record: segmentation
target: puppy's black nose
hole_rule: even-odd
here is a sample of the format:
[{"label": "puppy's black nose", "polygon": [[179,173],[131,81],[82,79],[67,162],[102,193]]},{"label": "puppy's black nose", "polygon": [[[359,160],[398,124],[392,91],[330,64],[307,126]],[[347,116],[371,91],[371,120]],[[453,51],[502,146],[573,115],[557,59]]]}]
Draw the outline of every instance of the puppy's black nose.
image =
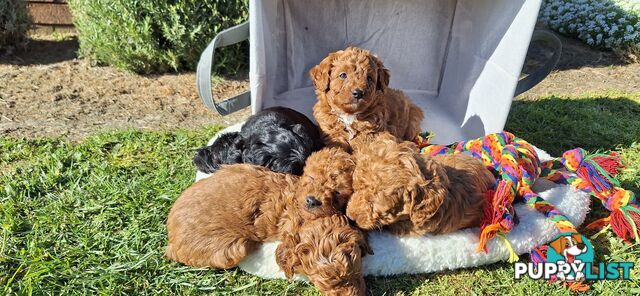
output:
[{"label": "puppy's black nose", "polygon": [[354,91],[353,89],[352,96],[357,99],[362,99],[364,94],[362,90],[360,89],[355,89]]},{"label": "puppy's black nose", "polygon": [[321,203],[316,197],[312,196],[307,196],[306,199],[306,204],[307,208],[313,208],[317,207],[321,205]]},{"label": "puppy's black nose", "polygon": [[579,243],[576,245],[578,248],[578,249],[582,250],[587,246],[583,243]]}]

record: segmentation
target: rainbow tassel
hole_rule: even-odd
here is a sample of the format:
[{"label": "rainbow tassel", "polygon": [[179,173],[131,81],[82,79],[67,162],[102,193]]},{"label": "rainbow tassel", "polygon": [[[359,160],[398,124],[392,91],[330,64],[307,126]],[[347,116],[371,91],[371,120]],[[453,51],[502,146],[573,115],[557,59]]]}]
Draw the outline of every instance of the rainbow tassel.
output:
[{"label": "rainbow tassel", "polygon": [[620,157],[616,154],[607,155],[603,154],[598,154],[585,156],[586,152],[579,148],[564,152],[562,161],[566,168],[576,173],[581,180],[575,180],[582,183],[577,187],[594,194],[611,213],[609,217],[595,221],[587,226],[589,228],[600,228],[610,224],[612,229],[617,236],[630,243],[633,240],[640,243],[640,235],[637,228],[640,224],[640,207],[637,205],[634,193],[630,191],[620,188],[620,183],[611,175],[616,175],[618,170],[623,167]]},{"label": "rainbow tassel", "polygon": [[509,257],[508,261],[509,263],[513,263],[519,261],[519,257],[506,237],[506,235],[502,233],[498,234],[498,237],[502,239],[509,253]]},{"label": "rainbow tassel", "polygon": [[487,245],[488,241],[494,238],[499,233],[504,234],[508,233],[513,227],[513,217],[516,212],[512,212],[513,207],[508,206],[513,203],[514,192],[513,191],[513,183],[510,181],[500,181],[494,190],[490,190],[486,192],[487,202],[485,203],[484,214],[480,228],[480,240],[476,250],[478,252],[483,251],[487,252]]}]

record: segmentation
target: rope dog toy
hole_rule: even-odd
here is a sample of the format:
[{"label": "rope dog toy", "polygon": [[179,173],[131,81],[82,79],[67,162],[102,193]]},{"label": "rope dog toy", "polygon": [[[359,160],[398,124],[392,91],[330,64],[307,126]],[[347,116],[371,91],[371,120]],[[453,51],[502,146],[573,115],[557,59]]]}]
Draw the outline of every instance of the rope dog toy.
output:
[{"label": "rope dog toy", "polygon": [[[559,184],[568,184],[582,191],[588,192],[598,198],[611,214],[588,225],[587,228],[600,228],[609,225],[617,235],[628,243],[633,239],[639,243],[640,208],[633,192],[621,188],[619,182],[613,177],[622,166],[619,156],[615,154],[608,155],[598,154],[588,155],[586,151],[580,148],[569,150],[563,153],[562,157],[547,161],[541,162],[532,145],[508,132],[493,133],[479,138],[444,146],[429,144],[430,135],[426,133],[418,135],[414,141],[420,149],[421,153],[428,155],[450,154],[467,152],[480,161],[498,178],[495,189],[487,192],[487,203],[480,229],[480,240],[477,251],[487,251],[487,242],[495,237],[501,238],[505,243],[510,253],[509,263],[520,260],[505,236],[518,221],[513,205],[514,201],[521,199],[527,204],[553,221],[560,233],[578,233],[575,226],[559,211],[551,204],[532,191],[531,187],[538,178],[543,178]],[[546,246],[541,246],[531,252],[531,259],[535,262],[546,262]]]}]

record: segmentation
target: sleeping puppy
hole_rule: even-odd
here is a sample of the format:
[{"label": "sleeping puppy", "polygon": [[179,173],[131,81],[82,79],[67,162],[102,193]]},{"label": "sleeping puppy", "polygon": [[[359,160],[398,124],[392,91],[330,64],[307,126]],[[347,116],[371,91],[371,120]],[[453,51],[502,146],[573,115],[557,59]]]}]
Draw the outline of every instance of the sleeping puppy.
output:
[{"label": "sleeping puppy", "polygon": [[[165,254],[169,259],[197,267],[230,268],[235,266],[259,247],[262,242],[279,240],[284,242],[284,246],[277,248],[282,252],[292,252],[300,244],[305,244],[305,254],[297,254],[299,260],[311,260],[314,254],[330,256],[337,259],[324,263],[328,266],[310,266],[306,263],[279,262],[282,269],[290,276],[294,272],[305,274],[323,291],[361,291],[360,256],[369,251],[363,234],[346,223],[346,219],[324,218],[340,215],[344,209],[335,209],[336,204],[345,206],[351,192],[351,173],[355,164],[348,153],[339,148],[327,148],[312,154],[308,160],[308,167],[302,177],[271,171],[263,167],[246,164],[224,165],[212,175],[194,184],[183,192],[172,207],[167,220],[168,244]],[[298,186],[300,178],[313,178],[313,184]],[[326,235],[324,240],[313,243],[310,239]],[[306,202],[310,196],[314,199],[311,203]],[[300,234],[294,238],[289,236],[293,234]],[[352,295],[363,295],[362,291]]]},{"label": "sleeping puppy", "polygon": [[[220,268],[229,268],[234,266],[263,241],[276,240],[284,233],[294,232],[303,220],[309,220],[344,213],[344,208],[351,193],[351,176],[355,163],[350,154],[339,148],[326,148],[312,154],[308,160],[308,165],[302,177],[271,171],[263,167],[245,164],[224,165],[212,175],[197,182],[183,192],[172,207],[167,221],[169,240],[167,255],[170,259],[194,266],[208,266]],[[299,179],[314,179],[312,184],[299,185]],[[313,199],[310,204],[309,197]]]},{"label": "sleeping puppy", "polygon": [[339,145],[348,150],[351,140],[360,135],[386,131],[401,139],[412,140],[420,130],[420,124],[423,118],[423,111],[409,99],[402,91],[389,88],[390,74],[379,59],[366,50],[352,47],[329,54],[321,63],[310,70],[310,74],[318,100],[313,109],[313,114],[320,127],[325,145]]},{"label": "sleeping puppy", "polygon": [[233,165],[224,165],[212,175],[195,183],[184,191],[175,202],[170,211],[167,221],[168,238],[169,242],[165,254],[171,260],[196,267],[230,268],[235,266],[258,247],[261,242],[271,239],[277,239],[278,229],[291,228],[291,223],[282,223],[285,208],[289,208],[287,195],[294,189],[298,176],[273,172],[263,167],[246,164],[235,164]]},{"label": "sleeping puppy", "polygon": [[348,200],[353,192],[352,183],[352,176],[355,166],[355,162],[352,156],[339,147],[327,147],[313,154],[307,162],[302,177],[297,181],[295,195],[296,203],[300,208],[300,215],[304,218],[311,219],[321,216],[328,216],[338,214],[343,214]]},{"label": "sleeping puppy", "polygon": [[219,169],[221,165],[226,164],[242,163],[243,161],[244,142],[239,132],[231,132],[219,136],[211,146],[204,147],[197,150],[195,155],[193,161],[198,170],[207,173],[212,173]]},{"label": "sleeping puppy", "polygon": [[383,229],[399,235],[417,235],[450,233],[467,227],[480,226],[482,217],[486,191],[495,185],[495,179],[479,160],[465,154],[443,155],[432,157],[419,154],[416,145],[410,142],[398,142],[396,138],[384,132],[366,140],[366,145],[355,145],[354,152],[356,166],[353,176],[353,194],[347,205],[347,216],[356,222],[359,227],[366,230]]},{"label": "sleeping puppy", "polygon": [[365,295],[366,289],[362,268],[362,257],[373,253],[368,244],[366,234],[359,229],[349,224],[347,217],[340,215],[334,215],[306,221],[297,232],[286,234],[276,250],[276,261],[283,270],[288,278],[292,277],[294,273],[304,274],[308,276],[311,282],[325,295],[349,295],[354,296]]},{"label": "sleeping puppy", "polygon": [[322,147],[318,128],[306,116],[292,109],[281,107],[273,107],[261,111],[250,117],[239,132],[222,135],[212,145],[199,149],[194,157],[194,163],[199,170],[205,173],[213,173],[223,164],[247,163],[266,167],[275,172],[288,173],[300,175],[306,159],[312,152],[316,151]]}]

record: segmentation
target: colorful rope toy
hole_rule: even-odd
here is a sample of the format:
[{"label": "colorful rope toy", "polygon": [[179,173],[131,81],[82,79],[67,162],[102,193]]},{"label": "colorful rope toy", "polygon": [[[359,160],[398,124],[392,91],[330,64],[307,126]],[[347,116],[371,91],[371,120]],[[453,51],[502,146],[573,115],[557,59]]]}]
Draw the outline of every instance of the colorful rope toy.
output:
[{"label": "colorful rope toy", "polygon": [[[495,189],[488,192],[484,218],[481,224],[480,241],[478,251],[487,250],[487,242],[497,236],[503,239],[510,251],[510,263],[519,260],[505,236],[518,221],[513,205],[514,201],[521,199],[528,205],[543,214],[554,223],[560,233],[578,233],[575,226],[559,211],[551,204],[536,194],[531,188],[534,182],[539,178],[544,178],[559,184],[569,184],[580,190],[590,193],[599,199],[611,213],[609,217],[598,220],[588,225],[587,228],[596,228],[609,225],[618,236],[628,242],[633,238],[636,242],[640,242],[638,230],[640,223],[640,208],[633,193],[620,187],[619,182],[613,177],[622,166],[618,154],[605,155],[601,154],[587,155],[586,151],[579,148],[566,151],[560,158],[541,162],[532,145],[508,132],[489,134],[484,137],[460,142],[445,146],[428,144],[430,136],[427,132],[419,135],[414,140],[424,154],[431,155],[460,153],[465,152],[480,160],[497,178]],[[546,260],[546,246],[542,246],[531,252],[532,261],[542,262]]]}]

